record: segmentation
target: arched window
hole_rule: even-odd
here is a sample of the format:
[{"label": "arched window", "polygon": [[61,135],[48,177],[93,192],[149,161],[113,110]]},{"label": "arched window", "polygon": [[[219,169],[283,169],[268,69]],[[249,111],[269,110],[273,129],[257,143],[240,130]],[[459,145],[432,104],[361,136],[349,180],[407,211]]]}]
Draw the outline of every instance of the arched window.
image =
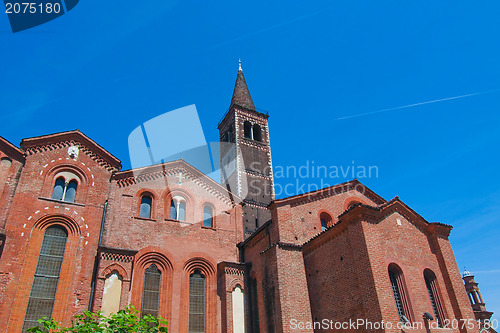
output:
[{"label": "arched window", "polygon": [[186,202],[184,198],[180,196],[174,196],[171,201],[170,210],[170,219],[181,221],[185,221],[186,217]]},{"label": "arched window", "polygon": [[145,316],[146,314],[150,314],[156,317],[159,313],[160,290],[161,280],[161,272],[154,263],[145,270],[144,279],[142,301],[141,313],[141,317]]},{"label": "arched window", "polygon": [[324,212],[320,214],[321,230],[324,231],[330,226],[332,219],[330,215]]},{"label": "arched window", "polygon": [[205,278],[200,271],[196,270],[190,277],[189,290],[189,333],[205,333]]},{"label": "arched window", "polygon": [[186,219],[186,203],[184,200],[180,200],[178,206],[178,220],[181,221],[185,221]]},{"label": "arched window", "polygon": [[68,184],[66,190],[64,201],[71,202],[75,202],[76,192],[78,184],[76,180],[71,180]]},{"label": "arched window", "polygon": [[435,274],[428,269],[424,271],[424,277],[431,304],[437,322],[439,327],[442,327],[444,315],[437,287],[436,279]]},{"label": "arched window", "polygon": [[262,142],[262,136],[261,129],[260,125],[256,124],[254,124],[253,127],[253,139],[260,142],[261,140]]},{"label": "arched window", "polygon": [[23,333],[29,328],[40,324],[36,321],[43,317],[52,317],[52,313],[56,296],[57,287],[60,275],[61,267],[63,262],[66,243],[68,235],[66,230],[60,226],[49,226],[46,230],[44,235],[36,268],[23,326]]},{"label": "arched window", "polygon": [[170,219],[177,220],[177,210],[176,203],[172,198],[170,208]]},{"label": "arched window", "polygon": [[395,301],[398,314],[400,321],[404,323],[409,322],[411,316],[409,306],[409,302],[406,295],[406,290],[403,275],[401,270],[396,264],[391,264],[388,269],[388,272],[392,290]]},{"label": "arched window", "polygon": [[244,124],[244,137],[248,139],[253,139],[252,134],[252,126],[250,122],[249,121],[245,121]]},{"label": "arched window", "polygon": [[141,199],[140,210],[140,217],[145,218],[151,218],[151,212],[152,200],[151,196],[147,195],[143,195]]},{"label": "arched window", "polygon": [[63,199],[64,189],[65,191],[65,179],[62,177],[60,177],[56,179],[52,195],[52,199],[61,200]]},{"label": "arched window", "polygon": [[203,226],[205,227],[212,228],[213,226],[213,209],[210,205],[206,205],[204,206],[203,215]]},{"label": "arched window", "polygon": [[12,165],[12,160],[10,158],[6,157],[2,157],[0,160],[0,166],[1,166],[7,169],[8,168]]},{"label": "arched window", "polygon": [[78,183],[76,179],[72,179],[68,182],[66,182],[65,178],[61,176],[56,179],[52,194],[52,199],[65,201],[68,202],[75,202],[76,194]]}]

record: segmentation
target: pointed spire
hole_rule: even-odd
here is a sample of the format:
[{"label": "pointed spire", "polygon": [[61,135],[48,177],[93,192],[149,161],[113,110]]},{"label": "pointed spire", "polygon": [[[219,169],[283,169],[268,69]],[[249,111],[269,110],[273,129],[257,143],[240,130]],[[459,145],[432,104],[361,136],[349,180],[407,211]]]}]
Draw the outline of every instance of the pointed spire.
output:
[{"label": "pointed spire", "polygon": [[240,58],[239,61],[239,71],[242,71],[241,60]]},{"label": "pointed spire", "polygon": [[244,77],[243,72],[241,65],[241,60],[239,60],[239,68],[238,72],[231,102],[231,106],[236,105],[247,109],[256,110],[248,88]]}]

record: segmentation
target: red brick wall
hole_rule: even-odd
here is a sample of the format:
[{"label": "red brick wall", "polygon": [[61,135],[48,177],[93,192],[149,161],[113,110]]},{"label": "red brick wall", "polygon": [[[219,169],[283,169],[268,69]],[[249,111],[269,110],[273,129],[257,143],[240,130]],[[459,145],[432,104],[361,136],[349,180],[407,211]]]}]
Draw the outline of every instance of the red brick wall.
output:
[{"label": "red brick wall", "polygon": [[[44,231],[52,223],[63,225],[68,229],[69,236],[53,313],[54,318],[67,322],[69,317],[88,307],[93,266],[97,245],[103,209],[109,190],[110,171],[90,156],[82,152],[77,159],[70,159],[67,154],[67,146],[61,145],[42,152],[31,153],[27,156],[7,220],[5,230],[6,238],[4,250],[0,264],[0,272],[11,274],[10,278],[4,283],[6,291],[3,295],[6,301],[0,304],[0,327],[4,330],[8,327],[8,332],[17,332],[21,329]],[[55,175],[61,168],[72,171],[80,176],[83,182],[78,187],[75,204],[50,200]]]},{"label": "red brick wall", "polygon": [[[446,235],[441,236],[437,242],[434,235],[429,232],[429,225],[422,221],[415,218],[411,219],[398,212],[391,211],[383,220],[375,219],[362,223],[368,249],[368,255],[375,280],[376,296],[379,300],[384,321],[397,323],[398,317],[387,272],[389,264],[394,263],[400,267],[403,273],[412,310],[410,316],[417,322],[424,323],[423,317],[424,311],[434,315],[424,278],[424,270],[429,269],[436,275],[437,285],[446,319],[453,320],[474,319],[471,308],[466,299],[463,284]],[[469,329],[465,328],[460,332],[475,332],[475,329]]]},{"label": "red brick wall", "polygon": [[360,318],[379,322],[382,318],[379,306],[379,302],[375,294],[374,281],[367,252],[366,240],[362,228],[361,222],[349,224],[343,222],[322,234],[304,247],[304,259],[309,290],[312,315],[313,321],[331,320],[338,322],[346,322]]},{"label": "red brick wall", "polygon": [[[126,271],[131,277],[131,288],[128,294],[121,296],[131,300],[131,304],[140,310],[141,305],[144,270],[152,263],[156,263],[162,274],[162,285],[160,314],[169,321],[169,330],[173,332],[187,332],[188,326],[189,291],[189,275],[197,268],[206,276],[206,332],[215,332],[220,325],[221,309],[217,302],[217,280],[216,271],[217,263],[223,261],[238,261],[238,249],[235,245],[243,240],[242,209],[240,205],[234,206],[227,197],[221,198],[219,190],[193,180],[192,176],[187,169],[183,169],[183,177],[189,178],[179,184],[178,175],[170,175],[163,179],[147,182],[133,183],[125,186],[117,179],[113,180],[102,245],[111,248],[139,251],[135,256],[133,271]],[[170,219],[170,199],[178,194],[186,198],[186,224]],[[140,195],[146,192],[153,196],[152,214],[149,219],[139,217]],[[213,229],[202,227],[203,215],[203,205],[209,202],[215,209]],[[96,292],[96,305],[101,303],[102,292]],[[101,263],[100,270],[111,262]]]}]

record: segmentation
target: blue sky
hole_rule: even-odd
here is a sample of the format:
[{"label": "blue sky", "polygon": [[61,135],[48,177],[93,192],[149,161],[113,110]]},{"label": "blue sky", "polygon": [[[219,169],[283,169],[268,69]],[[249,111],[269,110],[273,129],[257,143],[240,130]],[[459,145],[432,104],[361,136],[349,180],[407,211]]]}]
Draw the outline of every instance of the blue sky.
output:
[{"label": "blue sky", "polygon": [[[498,239],[500,228],[499,122],[500,88],[500,30],[497,1],[337,1],[333,2],[291,1],[272,3],[264,1],[174,1],[84,0],[65,16],[28,31],[12,34],[5,14],[0,15],[0,36],[2,48],[0,71],[0,134],[17,145],[22,138],[78,128],[122,160],[125,168],[129,167],[127,137],[140,124],[165,112],[196,103],[207,140],[218,141],[217,124],[228,107],[237,71],[237,59],[242,58],[245,76],[256,106],[269,112],[274,166],[302,166],[308,161],[327,166],[377,165],[379,176],[360,180],[388,200],[397,195],[428,220],[454,225],[451,239],[460,269],[464,267],[475,273],[489,310],[500,313],[500,250]],[[488,93],[345,119],[340,118],[423,102],[481,92]],[[277,179],[279,185],[290,179]],[[347,179],[330,180],[336,184]]]}]

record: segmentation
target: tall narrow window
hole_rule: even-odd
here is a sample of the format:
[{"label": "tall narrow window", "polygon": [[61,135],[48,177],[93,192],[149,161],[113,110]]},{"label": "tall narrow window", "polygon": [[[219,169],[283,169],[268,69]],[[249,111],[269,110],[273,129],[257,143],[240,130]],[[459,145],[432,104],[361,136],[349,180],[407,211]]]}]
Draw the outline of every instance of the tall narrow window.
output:
[{"label": "tall narrow window", "polygon": [[213,226],[213,210],[211,206],[210,205],[206,205],[205,204],[203,213],[204,215],[203,222],[203,226],[208,228],[212,228]]},{"label": "tall narrow window", "polygon": [[389,266],[388,272],[392,290],[399,318],[401,322],[405,323],[409,321],[410,313],[409,306],[409,302],[406,297],[403,277],[402,272],[394,263]]},{"label": "tall narrow window", "polygon": [[250,122],[249,121],[245,121],[244,124],[244,137],[248,139],[253,139],[252,134],[252,126]]},{"label": "tall narrow window", "polygon": [[141,199],[140,210],[140,217],[145,218],[151,218],[151,212],[152,200],[151,196],[147,195],[143,195]]},{"label": "tall narrow window", "polygon": [[186,203],[183,197],[179,196],[176,196],[172,198],[170,208],[170,219],[181,221],[185,221],[186,217]]},{"label": "tall narrow window", "polygon": [[205,278],[198,269],[190,276],[189,297],[189,333],[205,333]]},{"label": "tall narrow window", "polygon": [[427,269],[424,273],[424,277],[431,304],[435,317],[439,327],[442,327],[443,312],[440,301],[436,283],[436,278],[433,272]]},{"label": "tall narrow window", "polygon": [[322,231],[324,231],[328,228],[331,223],[332,219],[330,215],[324,212],[320,214],[320,218],[321,226]]},{"label": "tall narrow window", "polygon": [[178,220],[181,221],[185,221],[186,217],[186,203],[184,200],[180,200],[178,207]]},{"label": "tall narrow window", "polygon": [[170,219],[177,220],[177,210],[176,203],[172,198],[170,208]]},{"label": "tall narrow window", "polygon": [[158,316],[159,312],[160,289],[161,279],[161,273],[155,264],[153,264],[145,270],[144,279],[141,313],[141,317],[145,316],[146,314],[150,314],[154,316]]},{"label": "tall narrow window", "polygon": [[321,222],[321,227],[322,231],[325,231],[327,228],[327,223],[322,217]]},{"label": "tall narrow window", "polygon": [[52,199],[61,200],[63,199],[63,195],[65,187],[65,179],[62,177],[60,177],[56,179],[52,195]]},{"label": "tall narrow window", "polygon": [[52,317],[52,313],[54,305],[58,283],[68,235],[66,230],[62,227],[58,226],[51,226],[46,229],[43,240],[36,268],[23,326],[24,333],[28,328],[39,325],[37,320],[43,317]]},{"label": "tall narrow window", "polygon": [[68,182],[67,183],[64,177],[58,177],[55,182],[52,194],[52,199],[60,200],[68,202],[74,202],[76,197],[76,193],[78,185],[78,182],[74,179]]},{"label": "tall narrow window", "polygon": [[262,139],[261,129],[260,125],[256,124],[254,124],[253,127],[253,139],[260,142]]},{"label": "tall narrow window", "polygon": [[64,201],[71,202],[75,202],[76,192],[78,184],[76,180],[71,180],[68,184],[66,190]]}]

